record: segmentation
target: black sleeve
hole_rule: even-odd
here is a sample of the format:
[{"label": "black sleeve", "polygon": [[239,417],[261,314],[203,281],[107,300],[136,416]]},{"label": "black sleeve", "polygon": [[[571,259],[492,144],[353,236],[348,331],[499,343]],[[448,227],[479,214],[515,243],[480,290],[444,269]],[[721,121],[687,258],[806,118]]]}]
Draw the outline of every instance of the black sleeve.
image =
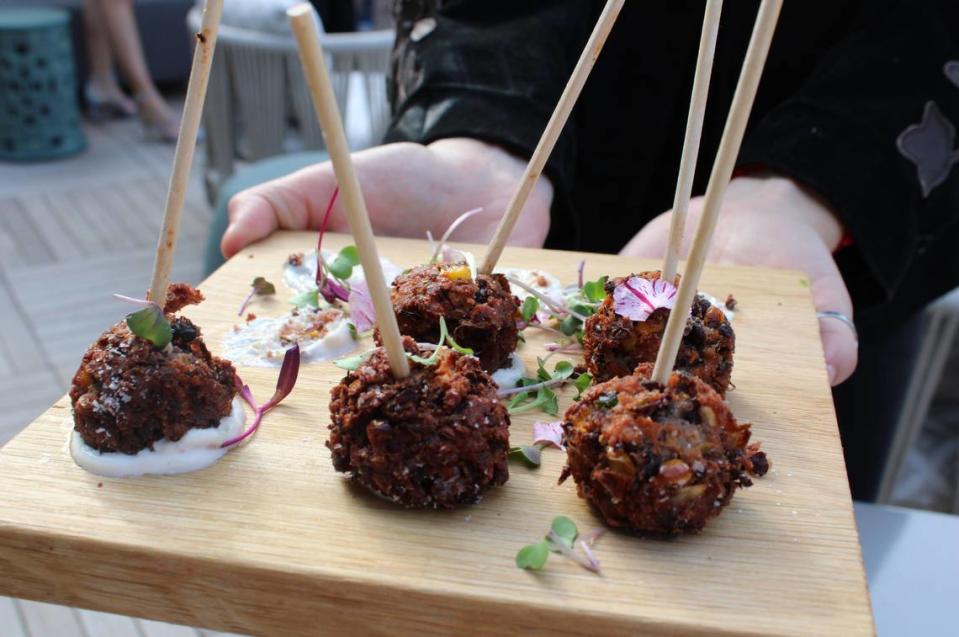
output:
[{"label": "black sleeve", "polygon": [[[902,310],[912,310],[956,284],[958,261],[954,244],[946,255],[940,242],[956,241],[959,222],[959,169],[952,169],[959,157],[954,133],[959,117],[959,3],[954,0],[885,0],[863,3],[864,11],[848,34],[824,56],[814,72],[798,92],[771,110],[748,134],[738,163],[762,167],[788,175],[824,197],[835,209],[851,235],[854,246],[837,257],[859,309],[886,305],[898,297]],[[932,262],[925,256],[938,253]]]},{"label": "black sleeve", "polygon": [[[467,136],[499,145],[527,159],[532,154],[586,41],[596,17],[592,3],[579,0],[405,0],[396,3],[397,37],[389,95],[394,115],[384,141],[412,141],[426,144],[441,138]],[[572,180],[575,140],[569,123],[549,160],[546,171],[554,183]]]}]

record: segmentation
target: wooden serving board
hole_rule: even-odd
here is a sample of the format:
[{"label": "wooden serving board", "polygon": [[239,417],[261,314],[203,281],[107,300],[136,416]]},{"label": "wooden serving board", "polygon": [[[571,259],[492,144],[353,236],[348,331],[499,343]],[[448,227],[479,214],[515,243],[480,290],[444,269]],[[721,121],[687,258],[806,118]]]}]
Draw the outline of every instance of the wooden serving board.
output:
[{"label": "wooden serving board", "polygon": [[[480,504],[449,512],[403,510],[354,487],[333,470],[326,447],[329,390],[344,374],[329,363],[303,366],[295,392],[268,416],[253,443],[229,453],[217,466],[194,474],[122,480],[98,478],[74,466],[65,444],[70,426],[68,401],[63,398],[0,452],[0,593],[212,628],[267,635],[368,634],[594,634],[854,635],[874,632],[842,452],[808,287],[801,273],[711,266],[701,288],[722,299],[730,291],[738,298],[736,359],[730,403],[739,420],[751,421],[773,464],[769,474],[735,496],[730,506],[700,534],[664,542],[607,532],[595,546],[603,571],[599,577],[555,555],[536,573],[517,569],[513,559],[520,546],[541,539],[554,515],[569,515],[584,532],[600,524],[571,484],[556,485],[566,454],[546,449],[539,470],[512,463],[509,483],[489,493]],[[263,275],[279,286],[276,298],[257,298],[249,309],[261,316],[279,315],[288,308],[280,269],[288,253],[311,249],[315,234],[279,233],[234,258],[201,286],[209,301],[187,312],[203,329],[208,346],[217,353],[222,335],[238,321],[236,310],[254,276]],[[601,255],[508,248],[502,265],[544,268],[570,283],[582,258],[589,278],[654,268],[654,263]],[[383,239],[380,252],[404,267],[427,260],[425,242]],[[239,371],[261,401],[271,394],[278,370],[245,367]],[[526,414],[512,419],[512,444],[530,444],[532,422],[544,414]],[[532,365],[547,339],[532,333],[520,354]],[[344,236],[330,236],[328,247],[345,245]],[[563,410],[575,392],[567,388],[561,396]],[[110,303],[106,281],[103,298],[92,302]]]}]

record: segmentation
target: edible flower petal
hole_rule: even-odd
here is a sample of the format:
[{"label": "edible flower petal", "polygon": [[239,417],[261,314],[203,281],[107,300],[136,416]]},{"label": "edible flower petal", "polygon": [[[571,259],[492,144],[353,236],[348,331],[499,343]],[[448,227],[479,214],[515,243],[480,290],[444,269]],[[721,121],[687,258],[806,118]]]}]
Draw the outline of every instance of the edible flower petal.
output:
[{"label": "edible flower petal", "polygon": [[661,308],[672,309],[675,303],[677,288],[669,282],[659,279],[650,281],[633,275],[616,286],[613,293],[614,311],[619,315],[634,321],[646,321],[652,313]]}]

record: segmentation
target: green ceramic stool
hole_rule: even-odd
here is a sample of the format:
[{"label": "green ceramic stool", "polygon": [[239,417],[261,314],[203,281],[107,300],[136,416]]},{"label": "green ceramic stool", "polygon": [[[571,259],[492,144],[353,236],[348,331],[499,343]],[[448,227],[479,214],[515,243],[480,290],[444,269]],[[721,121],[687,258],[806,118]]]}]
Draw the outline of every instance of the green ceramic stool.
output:
[{"label": "green ceramic stool", "polygon": [[31,161],[53,159],[77,153],[85,147],[85,139],[80,123],[68,12],[62,10],[41,8],[0,8],[0,160]]}]

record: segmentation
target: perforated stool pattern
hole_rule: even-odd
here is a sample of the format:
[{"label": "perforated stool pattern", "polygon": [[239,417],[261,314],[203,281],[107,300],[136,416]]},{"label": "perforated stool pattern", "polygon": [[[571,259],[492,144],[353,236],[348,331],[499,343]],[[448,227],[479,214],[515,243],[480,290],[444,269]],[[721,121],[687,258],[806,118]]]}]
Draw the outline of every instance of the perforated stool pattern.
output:
[{"label": "perforated stool pattern", "polygon": [[85,138],[80,125],[69,18],[65,11],[54,9],[30,8],[0,8],[0,160],[31,161],[57,158],[77,153],[85,147]]}]

